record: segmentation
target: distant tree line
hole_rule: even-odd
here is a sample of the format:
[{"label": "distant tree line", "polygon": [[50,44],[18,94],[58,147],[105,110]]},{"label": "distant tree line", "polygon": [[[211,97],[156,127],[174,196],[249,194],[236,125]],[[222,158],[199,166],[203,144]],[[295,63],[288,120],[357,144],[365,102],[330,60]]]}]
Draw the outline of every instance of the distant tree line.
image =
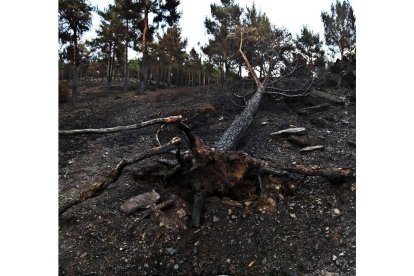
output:
[{"label": "distant tree line", "polygon": [[[240,78],[248,71],[239,50],[240,41],[239,30],[249,30],[243,42],[244,52],[254,70],[258,72],[258,77],[263,78],[269,70],[274,69],[275,65],[270,62],[275,54],[285,66],[278,66],[279,74],[285,73],[292,64],[300,65],[305,71],[315,72],[324,68],[327,61],[326,53],[323,49],[324,44],[319,35],[304,25],[299,35],[294,38],[287,29],[273,25],[267,15],[256,8],[255,4],[242,8],[233,0],[222,0],[217,4],[210,4],[211,16],[204,19],[205,29],[209,38],[208,43],[201,46],[201,53],[193,49],[186,53],[187,40],[183,38],[178,22],[181,16],[177,9],[180,4],[180,0],[115,0],[113,4],[102,10],[94,9],[87,0],[59,0],[59,16],[60,66],[59,75],[61,79],[70,79],[72,86],[72,97],[76,101],[77,93],[78,79],[87,78],[105,81],[108,88],[112,86],[114,80],[119,80],[126,90],[131,79],[137,79],[139,86],[135,89],[139,95],[150,85],[158,87],[163,86],[187,86],[204,85],[217,82],[224,83]],[[344,57],[356,59],[356,28],[353,10],[349,2],[337,0],[331,7],[329,12],[323,11],[321,17],[324,27],[325,44],[332,55],[339,54],[342,60]],[[101,19],[95,39],[81,43],[81,36],[91,28],[91,20],[92,12],[97,12]],[[129,59],[127,49],[132,49],[140,53],[142,57],[138,59]],[[153,14],[153,22],[149,23],[149,14]],[[274,52],[275,47],[280,50]]]}]

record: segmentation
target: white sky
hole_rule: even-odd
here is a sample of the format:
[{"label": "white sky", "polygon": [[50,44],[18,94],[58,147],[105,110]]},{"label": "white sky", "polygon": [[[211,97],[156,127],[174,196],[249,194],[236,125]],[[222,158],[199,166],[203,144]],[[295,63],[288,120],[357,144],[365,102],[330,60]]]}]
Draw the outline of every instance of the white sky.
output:
[{"label": "white sky", "polygon": [[[328,11],[333,0],[287,0],[283,1],[267,0],[255,0],[256,8],[266,13],[269,18],[271,23],[279,27],[285,27],[291,32],[294,37],[299,33],[305,23],[312,31],[320,33],[321,40],[323,37],[323,25],[320,17],[321,11]],[[182,12],[182,16],[179,22],[182,32],[183,37],[188,39],[188,51],[193,47],[199,52],[198,41],[203,46],[209,41],[204,26],[204,20],[206,16],[210,16],[210,3],[220,3],[220,0],[182,0],[179,8]],[[84,39],[95,37],[94,31],[98,26],[100,22],[100,17],[94,13],[93,20],[93,31],[85,34]],[[114,2],[111,0],[90,0],[92,5],[96,5],[101,9]],[[236,0],[235,2],[244,8],[252,5],[253,1],[247,0]],[[131,50],[129,56],[133,59],[137,54]],[[352,0],[349,1],[354,9],[354,14],[358,17]]]}]

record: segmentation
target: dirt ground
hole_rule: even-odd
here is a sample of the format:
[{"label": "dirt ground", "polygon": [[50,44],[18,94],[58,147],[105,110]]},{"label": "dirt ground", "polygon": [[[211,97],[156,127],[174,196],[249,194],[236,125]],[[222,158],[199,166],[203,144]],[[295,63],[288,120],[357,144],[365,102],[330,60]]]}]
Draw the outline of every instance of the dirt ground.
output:
[{"label": "dirt ground", "polygon": [[[191,191],[183,187],[165,186],[162,179],[153,174],[168,169],[159,165],[156,156],[125,168],[120,178],[99,196],[71,208],[59,218],[59,275],[66,275],[274,275],[355,275],[356,259],[356,206],[355,201],[356,185],[354,181],[341,184],[333,184],[321,177],[306,177],[292,195],[273,195],[277,207],[270,211],[239,204],[226,198],[211,197],[207,199],[201,229],[195,230],[189,226],[191,214]],[[238,149],[270,163],[277,168],[289,167],[296,163],[332,167],[349,167],[355,169],[355,101],[343,105],[332,105],[326,110],[309,115],[298,115],[297,110],[323,102],[323,100],[308,98],[295,101],[274,101],[269,97],[264,100],[254,121]],[[124,91],[121,87],[108,90],[101,84],[89,84],[80,86],[79,102],[75,105],[64,103],[59,106],[59,129],[97,128],[131,124],[169,115],[182,115],[194,134],[200,136],[206,144],[212,146],[242,108],[231,103],[228,92],[220,86],[166,89],[151,91],[144,95],[136,96],[133,90]],[[106,134],[59,136],[59,204],[73,197],[107,174],[121,159],[156,146],[155,135],[160,126],[156,125],[142,129]],[[176,205],[165,210],[155,212],[142,220],[140,211],[126,216],[120,209],[120,205],[133,196],[154,190],[161,195],[160,202],[173,198]],[[323,145],[325,149],[301,154],[301,148],[285,138],[272,138],[268,134],[291,126],[307,128],[306,138],[311,145]],[[164,144],[179,133],[172,125],[160,133],[160,141]],[[345,96],[349,91],[336,90],[330,92]],[[173,160],[175,156],[162,157]]]}]

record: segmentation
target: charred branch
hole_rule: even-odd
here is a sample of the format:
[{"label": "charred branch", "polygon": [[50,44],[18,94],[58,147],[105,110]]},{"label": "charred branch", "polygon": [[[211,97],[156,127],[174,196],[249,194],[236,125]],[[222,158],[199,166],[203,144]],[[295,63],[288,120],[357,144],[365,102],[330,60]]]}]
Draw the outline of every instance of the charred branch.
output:
[{"label": "charred branch", "polygon": [[340,182],[345,180],[354,178],[355,176],[354,170],[350,168],[335,168],[337,167],[329,168],[322,168],[318,166],[314,165],[297,165],[292,168],[285,168],[282,170],[289,172],[303,175],[308,176],[321,176],[326,178],[334,182]]},{"label": "charred branch", "polygon": [[123,169],[127,166],[156,155],[167,153],[171,150],[179,146],[181,142],[181,138],[175,137],[170,142],[158,147],[153,148],[144,152],[137,154],[130,158],[124,159],[120,162],[117,165],[103,180],[95,182],[93,185],[86,190],[82,191],[79,198],[65,204],[59,209],[59,214],[61,215],[70,208],[80,203],[85,201],[90,198],[95,197],[102,193],[110,184],[116,182],[119,177],[122,173]]},{"label": "charred branch", "polygon": [[177,116],[173,116],[162,118],[158,118],[143,122],[131,125],[123,126],[119,126],[108,128],[88,129],[66,130],[60,130],[58,134],[65,135],[88,134],[99,134],[116,132],[121,131],[137,129],[146,127],[151,125],[158,124],[169,124],[176,123],[182,119],[181,115]]}]

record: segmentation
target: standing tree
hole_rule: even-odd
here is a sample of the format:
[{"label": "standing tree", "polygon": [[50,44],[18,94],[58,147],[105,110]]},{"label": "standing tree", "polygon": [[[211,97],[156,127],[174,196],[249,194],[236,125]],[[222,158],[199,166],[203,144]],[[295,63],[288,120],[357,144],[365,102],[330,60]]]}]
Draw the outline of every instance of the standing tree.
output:
[{"label": "standing tree", "polygon": [[123,59],[124,57],[123,68],[124,73],[123,77],[124,89],[126,90],[128,86],[128,50],[132,41],[138,41],[138,33],[137,29],[140,21],[141,21],[139,7],[137,3],[131,0],[115,0],[115,6],[114,8],[119,18],[118,22],[120,22],[119,31],[124,43],[123,47],[124,51]]},{"label": "standing tree", "polygon": [[231,34],[232,29],[236,26],[240,25],[240,18],[242,14],[242,10],[238,5],[234,3],[234,0],[221,0],[221,5],[215,4],[210,4],[212,19],[206,18],[204,22],[208,34],[212,37],[209,41],[208,45],[202,51],[213,60],[217,64],[220,69],[221,75],[221,82],[226,81],[230,70],[230,63],[233,59],[235,55],[238,55],[237,51],[238,49],[236,39]]},{"label": "standing tree", "polygon": [[148,63],[147,65],[148,57],[148,51],[149,27],[149,14],[153,13],[155,16],[153,20],[153,28],[157,28],[161,24],[167,24],[171,26],[178,21],[181,15],[177,12],[177,8],[180,3],[180,0],[140,0],[139,5],[144,13],[144,17],[142,23],[140,24],[141,28],[142,36],[142,43],[141,43],[143,58],[142,56],[142,61],[138,93],[143,93],[146,88],[147,79]]},{"label": "standing tree", "polygon": [[356,34],[355,17],[351,6],[349,1],[345,0],[341,2],[337,0],[334,6],[334,3],[331,4],[331,13],[325,12],[321,12],[321,18],[324,25],[325,37],[325,41],[329,48],[334,54],[339,52],[342,59],[345,55],[354,53],[356,49]]},{"label": "standing tree", "polygon": [[181,60],[187,44],[187,40],[185,39],[183,40],[181,36],[181,30],[176,27],[169,27],[166,32],[159,40],[158,44],[159,54],[167,57],[168,68],[167,79],[167,83],[169,87],[171,84],[171,72],[173,63],[178,60]]},{"label": "standing tree", "polygon": [[201,81],[201,74],[202,66],[201,59],[194,47],[190,50],[189,57],[190,75],[192,80],[191,85],[192,86],[200,85]]},{"label": "standing tree", "polygon": [[70,47],[72,48],[72,54],[70,58],[72,65],[72,101],[75,102],[78,94],[77,88],[78,74],[78,65],[80,64],[79,55],[78,56],[79,51],[78,46],[79,40],[83,33],[89,30],[91,26],[91,14],[92,8],[86,0],[59,0],[59,39],[62,44],[70,43]]},{"label": "standing tree", "polygon": [[308,29],[307,26],[303,26],[301,32],[301,36],[298,35],[295,41],[296,46],[299,51],[305,58],[307,62],[311,67],[316,66],[323,66],[324,62],[324,52],[322,49],[322,41],[321,41],[318,33],[315,33]]},{"label": "standing tree", "polygon": [[112,84],[113,71],[115,59],[115,53],[117,48],[120,43],[120,39],[118,34],[117,34],[120,23],[118,20],[119,19],[114,9],[114,5],[110,5],[107,9],[98,12],[101,18],[101,22],[97,30],[97,37],[91,41],[90,45],[94,51],[98,52],[99,54],[103,56],[103,59],[107,61],[107,87],[110,88]]}]

